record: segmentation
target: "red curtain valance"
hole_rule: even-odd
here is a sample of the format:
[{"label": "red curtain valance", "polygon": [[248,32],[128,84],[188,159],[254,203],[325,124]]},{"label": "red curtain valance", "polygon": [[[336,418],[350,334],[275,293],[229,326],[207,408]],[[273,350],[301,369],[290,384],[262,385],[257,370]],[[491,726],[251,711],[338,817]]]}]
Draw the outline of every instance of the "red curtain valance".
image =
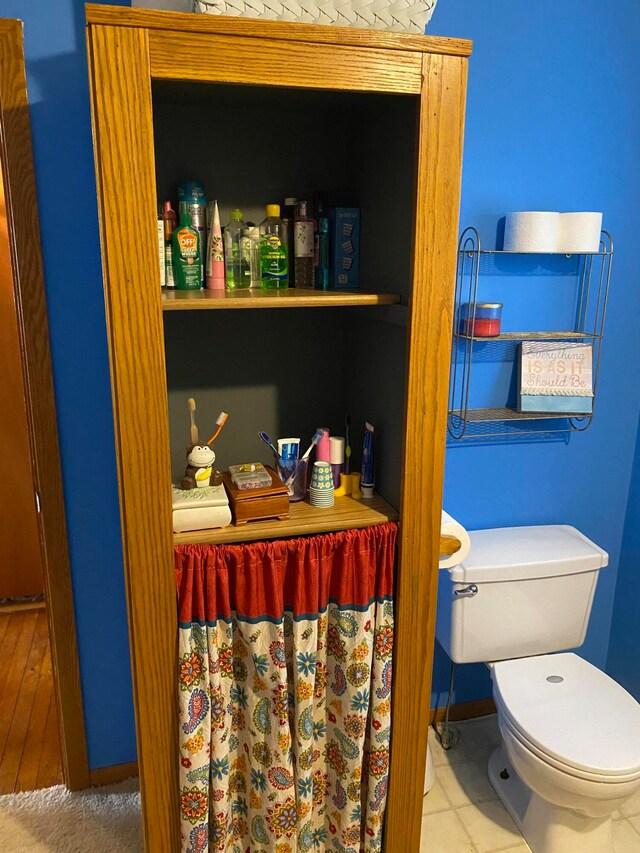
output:
[{"label": "red curtain valance", "polygon": [[392,595],[397,523],[390,522],[365,528],[285,540],[263,541],[238,545],[184,545],[175,547],[175,567],[179,604],[179,622],[183,624],[213,622],[218,618],[229,618],[233,610],[244,619],[280,618],[286,608],[297,614],[316,614],[325,609],[330,601],[357,609],[367,607],[373,599],[384,600]]}]

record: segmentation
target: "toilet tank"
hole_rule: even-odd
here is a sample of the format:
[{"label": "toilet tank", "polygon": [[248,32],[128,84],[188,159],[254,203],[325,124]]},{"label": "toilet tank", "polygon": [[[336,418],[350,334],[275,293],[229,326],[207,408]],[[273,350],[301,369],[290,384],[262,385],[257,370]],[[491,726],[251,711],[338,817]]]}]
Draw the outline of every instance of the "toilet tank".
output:
[{"label": "toilet tank", "polygon": [[436,637],[451,659],[458,663],[485,662],[544,654],[578,647],[584,642],[599,570],[608,564],[608,554],[572,526],[552,525],[470,531],[471,548],[468,557],[456,567],[440,570],[439,579]]}]

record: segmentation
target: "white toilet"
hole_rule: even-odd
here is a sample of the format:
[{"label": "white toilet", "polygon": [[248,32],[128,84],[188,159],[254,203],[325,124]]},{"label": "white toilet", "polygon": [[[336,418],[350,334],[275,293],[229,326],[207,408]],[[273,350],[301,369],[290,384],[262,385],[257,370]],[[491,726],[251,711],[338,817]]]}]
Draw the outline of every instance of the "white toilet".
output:
[{"label": "white toilet", "polygon": [[439,642],[455,663],[485,662],[490,666],[502,744],[489,759],[488,774],[493,786],[534,853],[610,853],[613,849],[611,815],[640,788],[640,704],[609,676],[573,653],[551,654],[580,646],[584,641],[599,571],[608,564],[608,554],[571,526],[541,526],[470,531],[471,551],[460,565],[440,571],[436,635]]}]

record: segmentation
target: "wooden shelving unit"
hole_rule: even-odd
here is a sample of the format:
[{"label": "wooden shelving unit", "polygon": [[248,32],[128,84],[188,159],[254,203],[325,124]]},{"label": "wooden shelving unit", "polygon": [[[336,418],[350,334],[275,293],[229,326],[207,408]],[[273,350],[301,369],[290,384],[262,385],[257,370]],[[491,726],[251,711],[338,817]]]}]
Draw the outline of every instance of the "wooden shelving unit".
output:
[{"label": "wooden shelving unit", "polygon": [[[339,341],[335,374],[347,375],[353,406],[394,411],[379,433],[394,454],[378,472],[378,486],[401,510],[398,546],[389,790],[385,815],[385,853],[412,853],[419,851],[435,628],[438,556],[457,546],[440,538],[449,361],[450,357],[467,64],[472,44],[464,40],[348,28],[99,6],[87,6],[89,69],[110,358],[143,825],[145,853],[168,853],[179,850],[179,810],[174,541],[170,494],[162,485],[171,481],[167,338],[197,318],[167,320],[166,311],[361,306],[335,318]],[[356,196],[369,224],[360,250],[370,287],[385,292],[389,281],[403,296],[387,293],[296,290],[234,294],[160,293],[156,220],[158,182],[172,177],[160,158],[174,128],[170,109],[162,109],[168,80],[176,95],[196,91],[221,126],[217,94],[231,86],[278,92],[273,107],[313,124],[336,120],[335,96],[343,99],[345,113],[354,111],[346,145],[335,135],[317,160],[325,168],[312,181],[333,181],[336,190]],[[289,523],[250,523],[244,528],[189,535],[186,541],[236,541],[365,526],[398,517],[394,509],[378,501],[337,503],[332,518],[303,504],[293,508]],[[235,391],[246,387],[260,367],[262,387],[274,388],[280,405],[289,412],[298,401],[272,355],[282,338],[274,334],[256,364],[231,358]],[[232,325],[239,356],[244,326],[262,326],[251,310],[242,318],[224,316],[198,330],[212,345],[200,358],[203,383],[221,362],[212,346],[216,330]],[[310,361],[306,336],[316,318],[301,317],[291,330],[289,355],[306,350],[294,365],[297,379]],[[228,147],[232,144],[220,133],[220,162],[246,180],[244,165]],[[294,152],[297,171],[304,171],[309,139],[293,127]],[[132,209],[141,211],[134,252],[121,212]],[[383,206],[403,210],[402,226],[390,232],[379,213]],[[332,396],[331,373],[321,374],[319,390]],[[199,166],[212,166],[208,144],[198,154]],[[380,318],[399,328],[371,327],[379,309]],[[157,487],[140,475],[142,463]],[[379,126],[390,128],[381,140]],[[286,326],[281,316],[268,319]]]},{"label": "wooden shelving unit", "polygon": [[390,305],[400,302],[400,295],[390,293],[371,293],[356,291],[340,291],[332,290],[322,291],[310,289],[292,288],[280,290],[259,290],[253,289],[232,292],[205,290],[162,292],[162,311],[225,309],[303,308]]}]

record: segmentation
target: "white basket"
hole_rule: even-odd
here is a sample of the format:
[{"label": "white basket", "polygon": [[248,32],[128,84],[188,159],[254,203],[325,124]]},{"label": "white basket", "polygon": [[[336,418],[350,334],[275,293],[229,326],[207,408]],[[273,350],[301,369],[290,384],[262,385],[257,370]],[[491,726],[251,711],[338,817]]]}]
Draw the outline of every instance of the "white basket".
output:
[{"label": "white basket", "polygon": [[384,30],[423,33],[436,5],[437,0],[423,0],[416,2],[409,0],[194,0],[194,12],[287,21],[367,28]]}]

